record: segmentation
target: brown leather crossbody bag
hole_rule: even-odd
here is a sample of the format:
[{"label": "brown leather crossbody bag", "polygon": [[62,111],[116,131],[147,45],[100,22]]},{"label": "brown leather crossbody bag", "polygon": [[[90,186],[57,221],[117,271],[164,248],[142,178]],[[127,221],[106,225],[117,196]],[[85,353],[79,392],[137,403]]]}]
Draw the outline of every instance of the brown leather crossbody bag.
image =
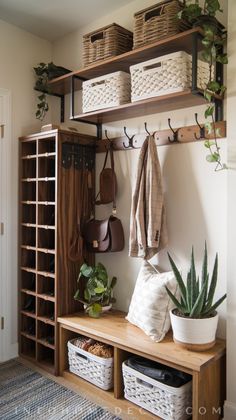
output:
[{"label": "brown leather crossbody bag", "polygon": [[113,214],[109,217],[103,220],[98,220],[93,217],[84,224],[83,233],[83,237],[86,243],[87,249],[91,252],[99,253],[110,252],[118,252],[123,250],[124,246],[124,232],[121,220],[115,217],[116,211],[116,201],[117,183],[114,168],[114,160],[112,147],[110,147],[111,168],[106,168],[108,154],[108,150],[107,150],[103,168],[100,177],[100,191],[96,198],[97,198],[100,193],[100,200],[95,202],[95,204],[102,204],[113,203]]}]

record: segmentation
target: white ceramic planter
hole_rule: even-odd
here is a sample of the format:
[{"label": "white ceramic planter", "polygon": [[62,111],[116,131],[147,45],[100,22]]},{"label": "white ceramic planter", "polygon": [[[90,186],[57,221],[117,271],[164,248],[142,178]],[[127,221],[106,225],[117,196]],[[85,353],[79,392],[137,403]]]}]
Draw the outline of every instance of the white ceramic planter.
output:
[{"label": "white ceramic planter", "polygon": [[215,342],[216,331],[218,322],[218,313],[213,317],[201,319],[186,318],[175,315],[171,310],[170,315],[173,332],[173,338],[176,343],[181,345],[186,348],[193,350],[199,351],[203,351],[208,349],[214,346]]}]

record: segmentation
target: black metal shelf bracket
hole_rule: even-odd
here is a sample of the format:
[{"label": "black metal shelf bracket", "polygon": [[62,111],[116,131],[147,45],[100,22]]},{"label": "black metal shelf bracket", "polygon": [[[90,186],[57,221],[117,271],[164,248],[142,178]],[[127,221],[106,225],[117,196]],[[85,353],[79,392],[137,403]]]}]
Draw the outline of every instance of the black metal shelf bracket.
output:
[{"label": "black metal shelf bracket", "polygon": [[[204,94],[204,93],[198,89],[197,85],[198,77],[198,42],[202,42],[202,35],[198,33],[193,33],[192,36],[192,85],[191,90],[194,95],[202,96],[203,98]],[[223,99],[214,98],[215,106],[215,121],[222,121],[224,117],[223,114]],[[216,65],[216,81],[217,81],[221,84],[223,84],[223,64],[217,62]],[[222,48],[222,53],[223,51],[223,46]]]},{"label": "black metal shelf bracket", "polygon": [[102,124],[84,120],[76,117],[75,114],[75,80],[77,79],[83,81],[88,80],[80,76],[73,75],[71,76],[70,91],[70,120],[75,121],[86,124],[90,124],[91,125],[96,126],[97,132],[97,137],[99,140],[102,139]]}]

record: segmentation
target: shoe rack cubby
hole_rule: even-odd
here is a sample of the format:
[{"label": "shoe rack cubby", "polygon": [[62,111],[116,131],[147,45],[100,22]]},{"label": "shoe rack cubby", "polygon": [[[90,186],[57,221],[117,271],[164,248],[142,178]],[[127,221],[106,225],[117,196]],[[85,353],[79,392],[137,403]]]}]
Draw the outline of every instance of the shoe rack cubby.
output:
[{"label": "shoe rack cubby", "polygon": [[[63,146],[66,142],[71,145],[86,144],[92,145],[95,141],[94,137],[77,134],[61,130],[54,130],[20,138],[20,177],[19,194],[20,198],[19,219],[20,244],[19,257],[20,264],[19,269],[19,311],[19,333],[20,355],[33,361],[54,374],[58,374],[58,330],[57,317],[81,310],[80,306],[73,298],[77,285],[77,277],[82,260],[72,261],[69,257],[69,249],[77,229],[77,209],[79,185],[82,179],[75,164],[63,166]],[[94,168],[91,168],[92,182],[91,197],[94,197]],[[93,256],[85,252],[87,261],[93,264]],[[86,208],[88,219],[91,209],[91,205]]]}]

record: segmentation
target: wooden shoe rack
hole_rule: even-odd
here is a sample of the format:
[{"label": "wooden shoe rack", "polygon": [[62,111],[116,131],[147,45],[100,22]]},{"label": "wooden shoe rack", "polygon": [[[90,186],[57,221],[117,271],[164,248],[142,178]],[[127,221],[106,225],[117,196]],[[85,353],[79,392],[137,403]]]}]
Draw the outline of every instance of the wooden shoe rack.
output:
[{"label": "wooden shoe rack", "polygon": [[[76,211],[78,200],[80,176],[71,152],[73,145],[83,144],[84,149],[93,145],[95,138],[60,130],[54,130],[20,138],[20,181],[19,194],[20,198],[19,261],[19,277],[20,297],[19,308],[20,312],[19,321],[19,332],[20,354],[56,374],[58,369],[58,347],[57,316],[78,310],[78,305],[73,298],[77,286],[76,281],[81,260],[73,261],[69,258],[69,248],[77,231],[77,218]],[[89,169],[91,174],[90,194],[94,195],[94,167]],[[65,151],[65,145],[69,145],[70,155],[66,154],[67,167],[63,166],[63,162]],[[93,256],[87,255],[87,260],[93,263]],[[87,212],[91,212],[88,204]]]}]

